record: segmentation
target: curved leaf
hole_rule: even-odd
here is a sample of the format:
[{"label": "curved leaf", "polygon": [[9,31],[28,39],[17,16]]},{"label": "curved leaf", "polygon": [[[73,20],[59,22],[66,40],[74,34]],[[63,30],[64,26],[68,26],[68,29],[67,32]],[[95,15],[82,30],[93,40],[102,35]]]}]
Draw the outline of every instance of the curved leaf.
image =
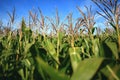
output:
[{"label": "curved leaf", "polygon": [[83,61],[80,62],[76,70],[73,74],[71,78],[71,80],[88,80],[92,79],[92,78],[95,74],[99,68],[104,59],[102,58],[90,58],[92,59],[87,59]]},{"label": "curved leaf", "polygon": [[119,57],[117,48],[117,44],[114,42],[106,42],[106,45],[109,47],[113,54],[116,58],[117,60]]},{"label": "curved leaf", "polygon": [[73,70],[74,71],[75,71],[78,65],[80,60],[81,60],[80,53],[80,47],[72,47],[74,48],[69,48],[69,53],[70,57]]},{"label": "curved leaf", "polygon": [[45,73],[49,75],[50,79],[49,77],[49,80],[69,80],[69,76],[68,78],[65,74],[59,72],[52,67],[51,67],[43,61],[40,57],[37,57],[35,58],[36,62],[36,66],[38,70],[38,72],[42,73],[41,72],[40,68],[41,69],[42,69]]}]

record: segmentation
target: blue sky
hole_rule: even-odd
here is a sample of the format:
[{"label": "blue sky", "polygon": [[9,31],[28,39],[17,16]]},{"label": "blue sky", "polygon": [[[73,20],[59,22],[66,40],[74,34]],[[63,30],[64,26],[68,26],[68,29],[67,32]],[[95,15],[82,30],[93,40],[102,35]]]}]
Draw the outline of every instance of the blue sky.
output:
[{"label": "blue sky", "polygon": [[[84,7],[85,5],[88,6],[92,5],[92,9],[94,12],[99,9],[97,7],[91,0],[0,0],[0,19],[1,19],[5,22],[7,22],[9,17],[8,16],[6,12],[8,11],[11,12],[14,6],[16,9],[16,14],[17,14],[16,18],[19,22],[23,16],[24,17],[27,18],[30,10],[35,9],[37,10],[38,6],[40,8],[42,12],[45,16],[54,17],[55,15],[55,9],[57,8],[59,12],[59,15],[62,19],[66,17],[65,16],[71,12],[73,12],[73,18],[76,18],[80,16],[79,12],[76,7],[77,6],[79,6],[85,13],[85,9]],[[99,20],[98,19],[98,23],[100,23],[103,21]]]}]

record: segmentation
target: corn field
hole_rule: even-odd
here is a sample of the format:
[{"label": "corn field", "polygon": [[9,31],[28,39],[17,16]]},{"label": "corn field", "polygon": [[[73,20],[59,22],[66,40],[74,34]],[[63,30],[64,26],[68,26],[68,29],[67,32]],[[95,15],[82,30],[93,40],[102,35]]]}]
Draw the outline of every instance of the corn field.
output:
[{"label": "corn field", "polygon": [[[12,13],[8,12],[8,14],[10,18],[9,25],[6,27],[0,27],[0,80],[120,80],[120,5],[117,0],[92,0],[105,15],[101,14],[100,12],[96,12],[96,14],[98,14],[104,18],[109,26],[111,26],[111,28],[106,28],[105,30],[101,31],[99,27],[95,27],[95,23],[96,25],[97,23],[95,20],[95,15],[92,11],[92,7],[87,7],[85,6],[87,13],[84,13],[81,8],[77,6],[77,8],[76,8],[80,14],[80,18],[79,16],[76,20],[73,20],[73,16],[72,13],[68,14],[63,22],[60,21],[60,17],[58,13],[58,10],[56,10],[56,14],[54,19],[43,15],[39,7],[38,9],[39,13],[33,12],[34,11],[29,11],[29,17],[28,24],[24,18],[23,18],[21,22],[20,28],[16,30],[12,30],[15,20],[15,8],[14,8]],[[39,15],[40,17],[37,16]]]}]

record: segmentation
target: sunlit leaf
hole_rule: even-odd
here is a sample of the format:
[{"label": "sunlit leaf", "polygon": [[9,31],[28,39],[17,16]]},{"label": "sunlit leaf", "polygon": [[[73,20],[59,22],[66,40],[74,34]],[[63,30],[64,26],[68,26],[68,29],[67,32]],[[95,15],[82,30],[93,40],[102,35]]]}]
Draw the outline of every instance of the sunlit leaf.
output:
[{"label": "sunlit leaf", "polygon": [[78,65],[81,60],[80,53],[80,47],[72,47],[74,48],[69,48],[69,53],[70,57],[73,70],[74,71],[75,71]]},{"label": "sunlit leaf", "polygon": [[77,68],[73,74],[71,78],[71,80],[88,80],[92,79],[92,78],[95,74],[99,68],[104,59],[102,58],[90,58],[92,59],[87,59],[80,62],[79,63],[78,67]]},{"label": "sunlit leaf", "polygon": [[99,39],[95,39],[93,40],[92,41],[92,50],[95,56],[98,57],[99,57]]},{"label": "sunlit leaf", "polygon": [[55,49],[55,46],[49,41],[51,40],[46,40],[45,43],[45,47],[50,54],[53,58],[54,59],[55,59],[58,64],[59,62],[58,55]]}]

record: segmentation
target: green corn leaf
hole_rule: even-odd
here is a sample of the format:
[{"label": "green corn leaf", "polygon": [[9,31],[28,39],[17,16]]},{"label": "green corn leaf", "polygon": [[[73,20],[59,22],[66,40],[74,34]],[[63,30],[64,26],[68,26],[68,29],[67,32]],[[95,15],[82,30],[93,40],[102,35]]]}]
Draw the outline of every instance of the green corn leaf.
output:
[{"label": "green corn leaf", "polygon": [[94,34],[96,27],[93,27],[92,30],[92,34]]},{"label": "green corn leaf", "polygon": [[116,31],[116,27],[114,23],[110,22],[110,24]]},{"label": "green corn leaf", "polygon": [[80,52],[80,47],[72,47],[74,48],[69,48],[69,53],[72,65],[73,71],[75,71],[77,67],[79,62],[81,61]]},{"label": "green corn leaf", "polygon": [[25,46],[25,51],[23,52],[27,53],[32,45],[33,45],[35,41],[31,42],[33,43],[27,43]]},{"label": "green corn leaf", "polygon": [[84,39],[85,44],[82,45],[85,46],[86,46],[87,52],[88,54],[89,52],[90,46],[89,45],[89,41],[86,37],[86,39]]},{"label": "green corn leaf", "polygon": [[114,42],[106,42],[106,44],[110,49],[117,60],[119,57],[117,48],[117,44]]},{"label": "green corn leaf", "polygon": [[59,42],[61,45],[62,41],[62,40],[65,34],[63,32],[59,32],[58,35]]},{"label": "green corn leaf", "polygon": [[25,31],[26,26],[25,21],[23,17],[21,27],[22,32],[26,32]]},{"label": "green corn leaf", "polygon": [[53,58],[54,59],[55,59],[58,64],[59,62],[58,55],[55,49],[55,46],[50,42],[51,41],[47,39],[46,41],[45,39],[45,47],[50,54]]},{"label": "green corn leaf", "polygon": [[22,69],[18,70],[18,74],[21,76],[22,80],[28,80],[29,71],[27,67],[23,67],[25,68],[20,68]]},{"label": "green corn leaf", "polygon": [[18,72],[22,79],[23,80],[25,79],[24,74],[24,70],[22,69],[21,68]]},{"label": "green corn leaf", "polygon": [[9,57],[11,55],[16,54],[12,52],[14,51],[11,49],[6,50],[6,49],[2,51],[2,55],[0,57],[4,57],[2,56],[6,57]]},{"label": "green corn leaf", "polygon": [[99,52],[100,50],[99,56],[101,57],[105,57],[105,52],[103,43],[99,43],[100,47],[99,45]]},{"label": "green corn leaf", "polygon": [[87,59],[83,61],[79,62],[79,64],[77,68],[73,74],[70,80],[91,80],[92,78],[95,74],[99,68],[104,59],[102,58],[90,58],[92,59]]},{"label": "green corn leaf", "polygon": [[96,57],[99,57],[99,39],[96,39],[92,40],[92,51]]},{"label": "green corn leaf", "polygon": [[[101,70],[102,73],[110,80],[119,80],[120,77],[120,65],[110,64],[108,65],[102,69]],[[118,76],[119,78],[117,78]]]},{"label": "green corn leaf", "polygon": [[32,63],[28,60],[30,59],[23,59],[22,63],[28,68],[30,68],[31,64]]},{"label": "green corn leaf", "polygon": [[46,63],[39,57],[38,56],[35,58],[36,62],[36,66],[38,70],[38,72],[42,73],[41,72],[41,69],[47,74],[49,75],[49,80],[69,80],[69,78],[64,74],[59,72],[52,67],[51,67]]}]

